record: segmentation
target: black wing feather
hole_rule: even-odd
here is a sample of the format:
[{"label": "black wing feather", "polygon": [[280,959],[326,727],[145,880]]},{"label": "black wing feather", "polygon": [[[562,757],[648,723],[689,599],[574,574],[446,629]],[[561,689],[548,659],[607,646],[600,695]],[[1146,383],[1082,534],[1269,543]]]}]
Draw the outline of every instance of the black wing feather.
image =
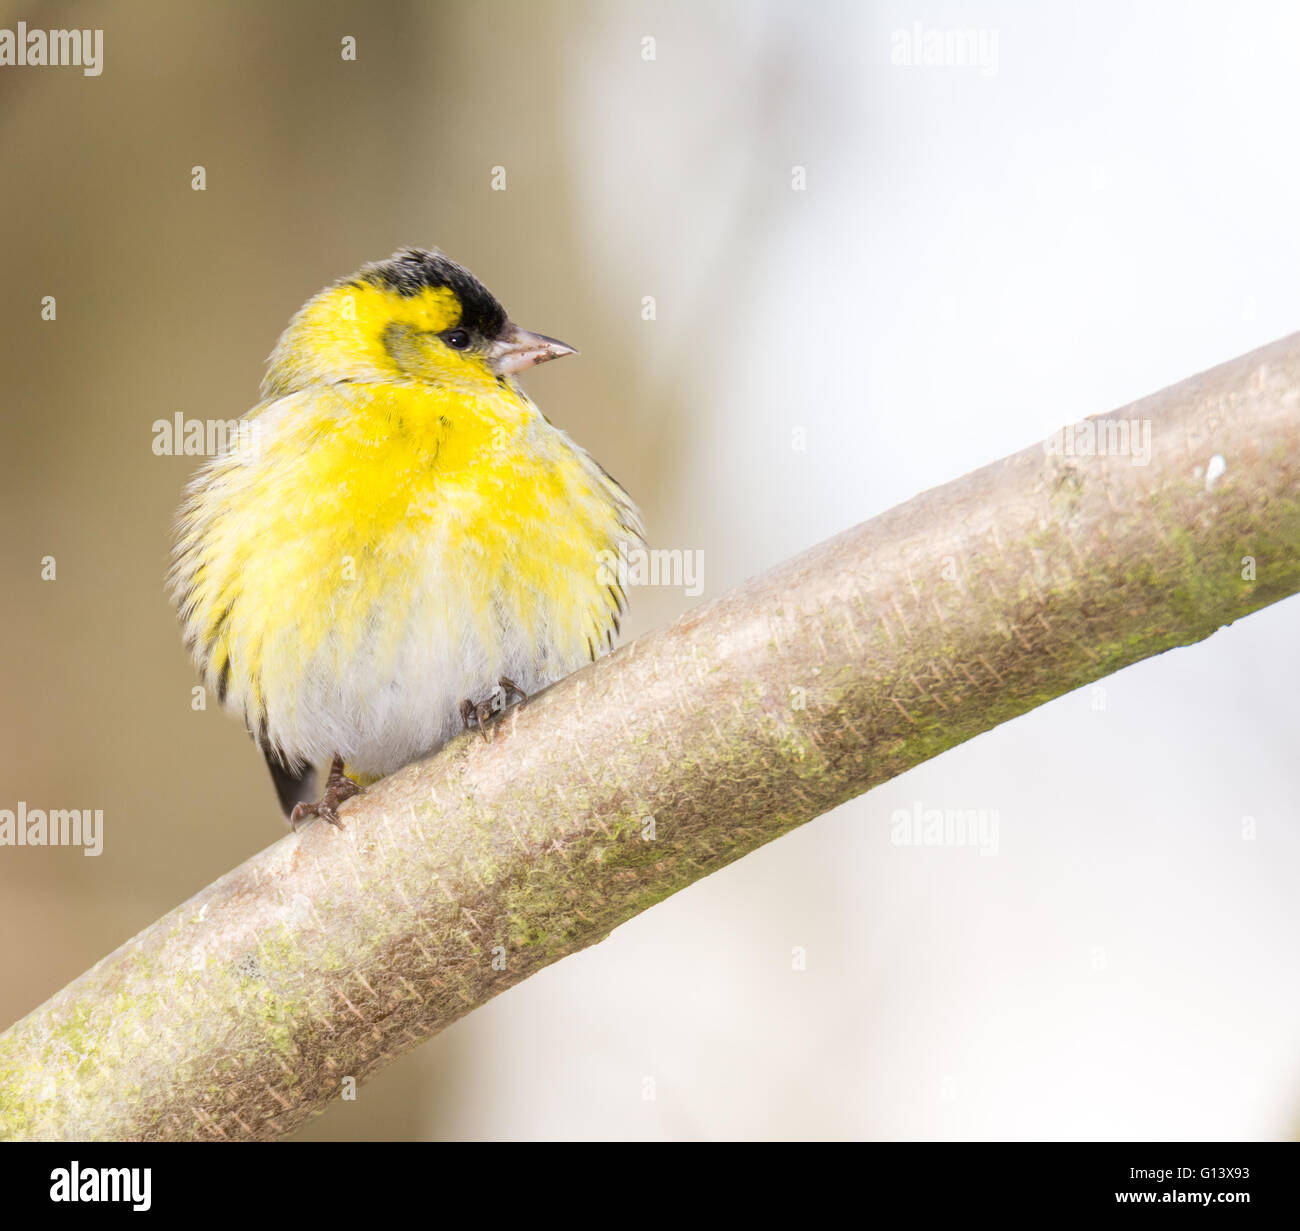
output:
[{"label": "black wing feather", "polygon": [[276,753],[267,748],[262,748],[284,814],[288,818],[297,802],[314,802],[317,795],[315,770],[309,766],[295,772],[285,767]]}]

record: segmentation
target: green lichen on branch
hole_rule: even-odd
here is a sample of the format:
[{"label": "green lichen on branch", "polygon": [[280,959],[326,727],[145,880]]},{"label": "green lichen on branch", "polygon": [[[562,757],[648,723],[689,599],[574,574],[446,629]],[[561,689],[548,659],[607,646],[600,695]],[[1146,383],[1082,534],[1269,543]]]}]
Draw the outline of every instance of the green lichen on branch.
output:
[{"label": "green lichen on branch", "polygon": [[[1148,466],[1122,456],[1063,459],[1035,447],[933,491],[825,543],[557,685],[497,722],[490,742],[467,736],[346,804],[342,833],[318,824],[283,839],[176,909],[0,1036],[0,1138],[269,1138],[287,1132],[338,1094],[343,1077],[362,1077],[541,967],[602,938],[620,923],[807,820],[993,726],[1148,656],[1203,639],[1221,626],[1300,590],[1300,339],[1288,339],[1115,413],[1154,423]],[[1204,477],[1212,453],[1228,461],[1213,485]]]}]

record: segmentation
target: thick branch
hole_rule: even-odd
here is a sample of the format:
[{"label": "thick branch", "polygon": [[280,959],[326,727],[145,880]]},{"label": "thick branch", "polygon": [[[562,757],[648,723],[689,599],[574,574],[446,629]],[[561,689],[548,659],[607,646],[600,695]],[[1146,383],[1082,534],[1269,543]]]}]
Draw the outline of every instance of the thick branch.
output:
[{"label": "thick branch", "polygon": [[1105,417],[1152,421],[1150,464],[1126,456],[1062,457],[1035,446],[918,498],[827,542],[571,677],[503,719],[490,743],[467,736],[346,805],[343,833],[318,823],[277,842],[127,943],[0,1037],[0,1136],[27,1138],[265,1138],[288,1132],[339,1092],[344,1076],[361,1078],[533,971],[600,939],[634,914],[809,819],[1000,722],[1142,658],[1204,638],[1224,624],[1300,589],[1300,335],[1293,336]]}]

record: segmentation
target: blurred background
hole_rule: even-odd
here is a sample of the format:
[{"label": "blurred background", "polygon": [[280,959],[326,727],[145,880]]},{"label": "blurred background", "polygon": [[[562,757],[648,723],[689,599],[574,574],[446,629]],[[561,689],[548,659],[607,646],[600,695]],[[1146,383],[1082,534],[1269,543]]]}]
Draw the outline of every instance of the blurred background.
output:
[{"label": "blurred background", "polygon": [[[232,419],[253,405],[265,357],[292,312],[321,285],[405,244],[438,245],[474,269],[522,324],[575,343],[582,357],[529,375],[529,392],[640,500],[653,545],[703,551],[704,596],[663,588],[634,591],[624,641],[823,538],[1032,441],[1300,328],[1299,10],[1288,4],[967,3],[624,2],[91,4],[0,1],[0,27],[102,28],[104,71],[0,66],[0,196],[5,294],[0,302],[0,697],[0,807],[103,808],[104,853],[0,847],[0,1028],[23,1015],[114,947],[285,831],[264,765],[237,720],[190,708],[194,677],[163,589],[173,511],[198,458],[153,453],[155,421]],[[1282,1138],[1300,1130],[1298,606],[1295,598],[990,732],[695,885],[481,1009],[393,1065],[299,1133],[300,1138]],[[997,810],[998,852],[891,845],[891,813],[923,807]],[[974,31],[975,60],[925,52],[932,32]]]}]

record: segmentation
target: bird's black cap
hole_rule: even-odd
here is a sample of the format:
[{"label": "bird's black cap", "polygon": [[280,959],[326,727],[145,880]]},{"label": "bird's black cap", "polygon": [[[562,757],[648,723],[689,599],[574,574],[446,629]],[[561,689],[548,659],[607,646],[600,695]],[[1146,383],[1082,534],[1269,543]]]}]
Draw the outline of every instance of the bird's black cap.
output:
[{"label": "bird's black cap", "polygon": [[448,288],[455,294],[462,308],[462,315],[458,325],[488,339],[495,339],[503,333],[508,321],[507,313],[489,290],[467,269],[436,250],[407,248],[397,251],[390,259],[365,265],[351,282],[367,282],[406,297],[414,297],[427,288]]}]

